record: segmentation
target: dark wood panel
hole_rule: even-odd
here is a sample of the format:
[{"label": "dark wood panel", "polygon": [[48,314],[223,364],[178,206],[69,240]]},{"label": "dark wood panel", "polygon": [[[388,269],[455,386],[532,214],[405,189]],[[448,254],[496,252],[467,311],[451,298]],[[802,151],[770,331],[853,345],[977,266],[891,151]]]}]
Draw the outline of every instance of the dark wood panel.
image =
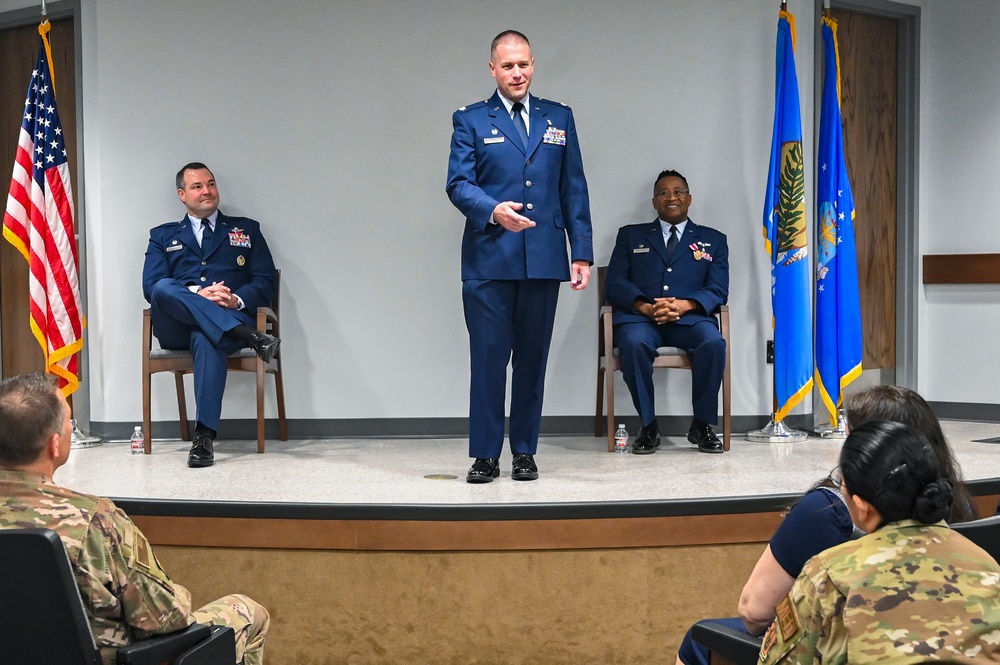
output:
[{"label": "dark wood panel", "polygon": [[355,520],[293,520],[242,518],[205,518],[132,515],[133,519],[151,542],[158,545],[251,548],[389,551],[462,551],[549,550],[646,547],[710,544],[729,544],[767,541],[776,529],[782,514],[778,511],[744,514],[641,518],[544,520],[438,521]]},{"label": "dark wood panel", "polygon": [[857,246],[864,349],[863,365],[865,369],[891,368],[895,367],[896,309],[897,138],[897,110],[898,30],[896,20],[842,10],[833,10],[832,15],[839,23],[838,35],[841,60],[841,86],[845,152],[856,208],[855,230]]},{"label": "dark wood panel", "polygon": [[[3,377],[44,369],[43,354],[29,327],[28,266],[22,255],[5,240],[0,240],[0,353]],[[37,24],[0,31],[0,184],[5,194],[9,187],[23,113],[25,96],[30,76],[38,55],[39,43]],[[75,62],[74,27],[72,17],[52,21],[50,37],[60,119],[63,126],[74,192],[77,174]]]},{"label": "dark wood panel", "polygon": [[924,255],[923,260],[923,284],[1000,284],[1000,254],[944,254],[942,255]]},{"label": "dark wood panel", "polygon": [[[779,510],[751,513],[640,518],[456,521],[388,520],[347,520],[178,517],[132,514],[132,519],[152,543],[158,545],[229,548],[380,551],[490,551],[604,549],[714,545],[768,542],[783,516]],[[975,497],[980,514],[986,516],[994,514],[1000,495],[989,494]]]}]

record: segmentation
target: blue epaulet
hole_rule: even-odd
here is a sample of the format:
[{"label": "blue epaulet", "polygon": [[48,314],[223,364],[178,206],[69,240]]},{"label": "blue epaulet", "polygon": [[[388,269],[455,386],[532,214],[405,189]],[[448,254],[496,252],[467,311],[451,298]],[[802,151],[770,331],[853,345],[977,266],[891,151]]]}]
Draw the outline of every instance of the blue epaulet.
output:
[{"label": "blue epaulet", "polygon": [[568,105],[565,103],[546,99],[538,97],[535,97],[534,100],[540,103],[546,104],[559,107],[564,107],[568,108]]},{"label": "blue epaulet", "polygon": [[457,110],[458,113],[462,113],[479,108],[483,107],[487,104],[489,100],[484,100],[475,102],[466,106],[459,107]]}]

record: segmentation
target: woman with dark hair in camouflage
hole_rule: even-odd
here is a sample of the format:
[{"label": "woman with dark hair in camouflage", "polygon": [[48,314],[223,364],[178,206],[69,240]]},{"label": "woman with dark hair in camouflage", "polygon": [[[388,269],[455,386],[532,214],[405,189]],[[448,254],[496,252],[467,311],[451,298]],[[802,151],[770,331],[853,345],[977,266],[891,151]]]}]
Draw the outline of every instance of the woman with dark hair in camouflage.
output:
[{"label": "woman with dark hair in camouflage", "polygon": [[837,479],[854,523],[868,535],[828,549],[809,560],[786,597],[776,606],[776,618],[765,636],[761,652],[761,663],[867,663],[874,662],[913,663],[936,662],[968,663],[1000,661],[1000,566],[985,551],[948,527],[945,520],[951,513],[954,496],[953,483],[927,435],[897,422],[873,421],[852,430],[841,451]]},{"label": "woman with dark hair in camouflage", "polygon": [[[816,554],[850,539],[855,530],[838,482],[825,478],[817,483],[791,506],[754,568],[741,593],[738,608],[739,617],[704,620],[756,635],[762,634],[775,618],[774,607],[788,592],[807,561]],[[856,427],[873,420],[888,420],[903,423],[927,435],[941,466],[952,485],[955,496],[947,522],[952,523],[975,519],[977,515],[972,499],[962,480],[962,475],[936,417],[927,402],[915,391],[895,386],[873,386],[848,398],[846,407],[848,426]],[[708,649],[694,640],[689,629],[678,650],[677,665],[709,665]]]},{"label": "woman with dark hair in camouflage", "polygon": [[925,434],[929,438],[943,474],[952,482],[954,499],[947,521],[952,523],[976,520],[978,515],[972,496],[964,484],[962,473],[951,449],[946,440],[938,420],[925,400],[915,391],[897,386],[886,385],[872,387],[849,398],[846,411],[849,427],[855,428],[874,420],[892,421],[905,424]]}]

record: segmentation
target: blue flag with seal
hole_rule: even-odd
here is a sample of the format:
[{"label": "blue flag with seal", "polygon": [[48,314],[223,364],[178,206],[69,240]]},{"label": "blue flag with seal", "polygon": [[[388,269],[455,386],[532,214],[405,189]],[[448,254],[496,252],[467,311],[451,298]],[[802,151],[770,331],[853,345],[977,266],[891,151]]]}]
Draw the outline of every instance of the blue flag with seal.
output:
[{"label": "blue flag with seal", "polygon": [[842,119],[840,104],[839,50],[837,40],[837,21],[825,16],[822,21],[822,33],[824,56],[824,78],[820,125],[820,142],[818,154],[817,228],[816,305],[816,378],[821,399],[829,414],[831,425],[838,425],[838,410],[843,404],[843,389],[862,372],[862,337],[857,262],[854,226],[855,208],[843,151]]},{"label": "blue flag with seal", "polygon": [[774,371],[776,408],[774,420],[778,423],[811,392],[813,386],[812,317],[810,301],[811,267],[808,257],[808,234],[806,221],[804,168],[800,104],[794,58],[794,16],[783,9],[779,13],[776,55],[776,87],[774,122],[763,218],[763,233],[772,268],[772,307],[774,334]]}]

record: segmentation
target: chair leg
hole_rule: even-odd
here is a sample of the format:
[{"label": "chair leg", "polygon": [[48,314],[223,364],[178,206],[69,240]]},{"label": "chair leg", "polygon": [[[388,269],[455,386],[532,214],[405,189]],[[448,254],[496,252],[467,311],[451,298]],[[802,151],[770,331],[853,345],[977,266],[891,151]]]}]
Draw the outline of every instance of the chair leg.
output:
[{"label": "chair leg", "polygon": [[604,386],[603,384],[605,371],[599,364],[597,372],[597,381],[596,402],[594,422],[594,438],[599,437],[602,433]]},{"label": "chair leg", "polygon": [[258,453],[261,454],[265,451],[265,429],[264,396],[265,387],[264,383],[265,369],[265,364],[262,359],[257,359],[256,384],[257,429],[257,445]]},{"label": "chair leg", "polygon": [[174,372],[175,384],[177,395],[179,417],[182,440],[187,441],[191,441],[186,409],[186,398],[183,379],[183,372]]},{"label": "chair leg", "polygon": [[723,379],[723,433],[724,451],[729,451],[730,447],[732,426],[731,423],[731,375],[729,363],[728,350],[727,351],[727,363]]},{"label": "chair leg", "polygon": [[730,451],[731,435],[732,428],[731,423],[731,413],[729,401],[728,391],[724,393],[723,402],[723,431],[724,451]]},{"label": "chair leg", "polygon": [[606,367],[606,390],[607,412],[607,421],[606,419],[608,450],[610,452],[614,452],[615,448],[614,433],[615,435],[614,420],[614,388],[615,378],[614,371],[610,367]]},{"label": "chair leg", "polygon": [[143,373],[142,388],[143,419],[144,449],[145,454],[151,454],[151,444],[152,440],[151,431],[151,374],[146,369]]},{"label": "chair leg", "polygon": [[288,441],[287,422],[285,408],[285,404],[283,388],[283,382],[280,359],[278,359],[278,371],[274,374],[278,415],[279,421],[279,437],[281,441]]}]

